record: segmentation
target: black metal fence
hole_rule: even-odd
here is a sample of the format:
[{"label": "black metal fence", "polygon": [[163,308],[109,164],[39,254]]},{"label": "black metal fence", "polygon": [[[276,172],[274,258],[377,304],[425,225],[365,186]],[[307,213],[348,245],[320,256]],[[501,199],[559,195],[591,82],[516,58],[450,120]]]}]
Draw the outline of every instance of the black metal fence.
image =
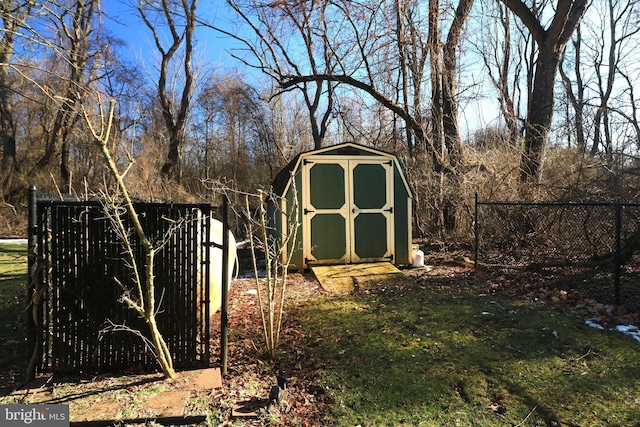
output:
[{"label": "black metal fence", "polygon": [[[150,334],[143,319],[123,302],[123,288],[136,289],[131,262],[125,254],[124,245],[101,203],[97,201],[60,201],[40,199],[30,207],[30,239],[30,297],[32,302],[29,333],[30,352],[34,357],[37,371],[54,371],[87,372],[120,370],[141,366],[156,366],[155,358],[145,343]],[[210,206],[205,204],[177,204],[137,203],[135,207],[149,238],[157,244],[163,243],[154,263],[156,290],[157,322],[170,350],[176,369],[206,366],[210,364],[209,285],[211,262]],[[135,233],[131,233],[137,266],[142,270],[145,266],[143,249]],[[130,220],[125,212],[119,216],[130,227]]]},{"label": "black metal fence", "polygon": [[640,203],[594,202],[579,203],[569,202],[537,203],[478,201],[476,196],[475,211],[475,261],[522,267],[535,271],[547,278],[547,284],[577,290],[587,297],[596,299],[601,302],[622,305],[634,311],[640,310]]}]

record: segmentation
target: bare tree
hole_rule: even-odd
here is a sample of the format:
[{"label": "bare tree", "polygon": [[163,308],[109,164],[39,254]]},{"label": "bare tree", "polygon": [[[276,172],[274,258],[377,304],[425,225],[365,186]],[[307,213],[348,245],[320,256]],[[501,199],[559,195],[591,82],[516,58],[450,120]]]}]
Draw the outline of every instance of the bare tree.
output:
[{"label": "bare tree", "polygon": [[59,80],[66,86],[61,90],[62,96],[62,101],[58,107],[53,120],[47,128],[44,152],[35,164],[33,171],[45,168],[59,155],[59,170],[60,176],[65,184],[69,181],[71,173],[69,163],[69,155],[70,139],[75,125],[80,118],[76,106],[84,99],[86,86],[92,79],[95,56],[100,54],[100,49],[95,45],[91,43],[94,31],[93,26],[98,13],[99,0],[76,0],[68,4],[64,1],[58,2],[53,2],[45,7],[44,13],[48,20],[54,40],[46,42],[45,46],[53,49],[58,60],[62,59],[67,68],[64,78]]},{"label": "bare tree", "polygon": [[457,56],[456,51],[459,46],[460,39],[464,26],[473,4],[473,0],[460,0],[456,9],[454,17],[448,32],[446,41],[442,43],[440,39],[439,6],[439,0],[431,0],[429,8],[429,45],[431,49],[432,113],[434,124],[434,137],[440,139],[442,144],[449,156],[449,163],[454,168],[458,167],[463,162],[458,122],[457,81]]},{"label": "bare tree", "polygon": [[[124,179],[133,162],[131,158],[129,164],[122,170],[116,163],[108,145],[111,134],[115,108],[115,100],[110,100],[108,109],[102,108],[100,95],[98,101],[99,110],[97,114],[91,114],[82,106],[83,118],[90,131],[94,141],[99,147],[105,162],[117,186],[117,192],[109,193],[103,193],[106,209],[116,231],[122,240],[129,264],[133,274],[133,288],[114,278],[121,285],[123,292],[121,298],[128,307],[135,311],[144,319],[150,330],[153,352],[166,378],[176,378],[171,355],[168,347],[156,323],[157,305],[155,299],[155,281],[154,262],[156,253],[162,248],[162,244],[156,245],[148,238],[135,209]],[[143,270],[138,265],[131,240],[129,230],[125,225],[119,213],[120,197],[122,198],[125,209],[132,222],[134,230],[142,245],[145,257]]]},{"label": "bare tree", "polygon": [[640,71],[634,54],[640,46],[637,36],[639,30],[638,1],[628,1],[607,0],[594,4],[572,38],[572,43],[568,44],[564,60],[560,70],[571,114],[567,121],[567,127],[571,129],[580,151],[593,158],[601,157],[611,173],[617,173],[624,163],[617,163],[628,150],[635,150],[637,146],[634,141],[638,140],[635,93],[630,83]]},{"label": "bare tree", "polygon": [[[196,21],[196,10],[197,0],[163,0],[159,2],[147,0],[140,0],[137,9],[146,26],[151,32],[157,49],[161,56],[157,84],[157,92],[168,137],[168,149],[166,159],[161,169],[161,173],[168,178],[179,181],[181,176],[181,156],[185,141],[186,124],[193,92],[194,74],[192,63],[194,52]],[[172,61],[176,61],[180,58],[183,74],[180,78],[182,82],[181,87],[177,92],[171,84],[170,67]],[[165,46],[163,28],[168,31],[169,41]]]},{"label": "bare tree", "polygon": [[[408,150],[409,156],[413,156],[413,136],[411,132],[399,125],[399,119],[380,104],[371,104],[358,93],[353,93],[350,97],[342,96],[335,101],[335,138],[342,141],[350,141],[371,146],[383,150],[398,152]],[[402,139],[403,135],[408,140]]]},{"label": "bare tree", "polygon": [[[584,109],[586,104],[585,93],[586,86],[582,76],[581,64],[582,38],[581,26],[579,25],[576,30],[576,34],[572,41],[573,52],[572,61],[563,61],[559,69],[563,85],[569,101],[574,113],[573,127],[575,131],[576,144],[582,153],[586,150],[585,125]],[[565,69],[565,63],[572,64],[572,78]]]},{"label": "bare tree", "polygon": [[[53,121],[43,120],[45,124],[53,123],[51,129],[45,129],[44,134],[50,136],[46,141],[44,152],[39,159],[45,167],[57,154],[61,155],[61,175],[65,176],[64,169],[70,177],[71,167],[69,160],[71,136],[90,134],[95,146],[102,155],[115,183],[115,188],[104,188],[104,199],[113,214],[111,218],[119,231],[129,257],[128,261],[134,270],[135,286],[131,289],[123,284],[122,300],[144,318],[151,331],[152,348],[166,377],[175,377],[170,355],[166,344],[155,323],[157,307],[154,297],[154,254],[162,248],[146,238],[131,202],[131,198],[123,180],[132,165],[128,162],[122,170],[113,149],[117,144],[109,145],[113,127],[116,100],[111,98],[107,109],[102,103],[104,87],[96,81],[113,71],[110,61],[101,62],[108,47],[97,48],[92,37],[99,0],[69,2],[43,2],[40,11],[48,25],[25,27],[22,36],[33,42],[32,49],[50,60],[16,63],[10,64],[12,70],[32,86],[32,92],[21,92],[22,97],[32,96],[34,106],[41,101],[47,101],[55,112]],[[145,268],[138,268],[129,239],[129,230],[125,229],[118,211],[122,200],[136,232],[145,250]],[[50,34],[57,35],[58,39],[50,39]],[[42,96],[36,100],[36,91]],[[56,31],[48,33],[53,27]]]},{"label": "bare tree", "polygon": [[[109,146],[114,122],[115,100],[110,98],[108,108],[103,105],[100,89],[88,85],[83,88],[84,97],[74,102],[75,114],[81,118],[80,123],[84,124],[103,157],[105,163],[115,183],[115,188],[105,188],[102,194],[109,217],[124,246],[127,257],[127,264],[133,270],[133,287],[121,282],[118,277],[113,277],[123,289],[121,300],[143,317],[151,332],[151,346],[156,358],[164,373],[169,378],[174,378],[175,374],[169,350],[156,324],[157,305],[155,299],[155,288],[154,257],[167,240],[162,241],[158,244],[151,241],[147,236],[132,203],[132,199],[125,184],[125,177],[133,164],[132,156],[128,158],[129,162],[122,169],[115,158],[113,148]],[[122,205],[133,224],[133,228],[143,247],[145,258],[143,268],[138,264],[130,237],[130,231],[124,224],[121,214]],[[46,97],[67,103],[71,101],[62,96],[44,89]],[[33,358],[28,371],[33,372]],[[140,335],[140,331],[133,331]]]},{"label": "bare tree", "polygon": [[[415,116],[426,120],[427,107],[424,103],[423,98],[424,81],[427,76],[425,69],[429,55],[429,49],[427,38],[423,33],[421,27],[422,26],[419,3],[409,0],[396,0],[394,6],[396,17],[395,28],[394,28],[398,54],[398,65],[399,71],[398,75],[397,94],[396,102],[401,105]],[[415,141],[409,126],[405,130],[405,137],[409,155],[413,157]]]},{"label": "bare tree", "polygon": [[[436,169],[452,169],[442,154],[445,143],[439,144],[433,141],[428,132],[423,110],[415,107],[420,98],[424,63],[426,56],[425,52],[410,57],[406,46],[413,45],[414,52],[427,46],[427,40],[418,40],[419,33],[413,29],[411,44],[402,39],[393,43],[393,35],[402,36],[403,30],[388,32],[388,15],[384,3],[355,3],[343,1],[319,2],[325,5],[324,13],[315,15],[315,20],[305,20],[299,24],[310,30],[322,35],[324,49],[329,55],[324,68],[313,67],[301,68],[290,54],[283,61],[276,52],[287,42],[285,38],[266,38],[257,26],[245,14],[245,19],[257,30],[263,45],[259,48],[247,41],[250,51],[258,60],[256,67],[266,72],[275,79],[283,90],[302,88],[311,83],[322,82],[344,85],[363,92],[405,121],[407,128],[415,138],[417,144],[423,146],[432,155]],[[455,49],[472,2],[462,1],[457,9],[446,43],[442,45],[439,39],[433,46],[442,66],[436,67],[440,80],[446,69],[455,75],[456,68]],[[457,111],[450,113],[457,109],[455,98],[455,78],[446,77],[447,91],[443,97],[444,89],[436,94],[441,110],[447,108],[447,120],[449,155],[455,164],[460,161],[459,138],[457,134]],[[413,80],[412,84],[398,90],[387,85],[389,70],[399,70],[394,60],[398,52],[389,49],[393,45],[401,47],[402,53],[398,56],[405,61],[399,72],[405,72],[401,85]],[[408,6],[395,2],[394,22],[407,22]],[[444,132],[443,124],[436,134]],[[409,24],[402,24],[404,28],[412,28]],[[446,65],[442,59],[446,52]],[[240,7],[236,6],[239,13],[243,13]],[[282,66],[282,62],[288,64],[286,68]],[[347,44],[347,36],[352,42]],[[409,69],[414,75],[407,74]]]},{"label": "bare tree", "polygon": [[[270,2],[252,1],[241,3],[235,0],[227,0],[228,4],[255,34],[256,39],[245,38],[223,31],[244,44],[257,63],[237,55],[233,55],[251,68],[259,69],[277,81],[281,81],[290,75],[331,73],[339,60],[335,58],[340,49],[332,43],[336,41],[330,34],[326,18],[330,1],[297,2],[279,1]],[[304,101],[308,112],[310,126],[315,148],[321,148],[331,122],[334,100],[335,82],[319,80],[310,80],[294,86]]]},{"label": "bare tree", "polygon": [[[441,162],[445,162],[445,157],[448,153],[448,174],[454,188],[458,187],[458,167],[462,165],[462,150],[458,124],[457,81],[457,75],[458,71],[456,50],[459,45],[460,37],[465,23],[473,5],[473,0],[461,0],[458,5],[445,42],[441,42],[440,27],[440,0],[429,0],[429,32],[428,45],[430,49],[431,81],[432,86],[431,95],[431,106],[433,129],[432,136],[435,148],[440,147]],[[444,170],[438,170],[440,174],[440,196],[436,206],[441,231],[452,231],[455,226],[456,208],[454,202],[445,197],[445,177]]]},{"label": "bare tree", "polygon": [[[195,100],[191,122],[197,141],[188,145],[190,152],[185,154],[184,163],[191,166],[194,175],[207,180],[227,180],[227,185],[232,185],[237,191],[250,192],[264,183],[270,182],[285,163],[279,152],[282,142],[277,140],[275,125],[271,122],[272,106],[262,98],[255,88],[247,84],[243,76],[235,74],[212,73],[203,83]],[[238,202],[231,193],[232,202]]]},{"label": "bare tree", "polygon": [[481,44],[475,43],[476,48],[482,59],[489,78],[498,93],[498,100],[500,107],[500,113],[504,121],[507,132],[507,137],[502,139],[512,146],[516,146],[517,142],[521,135],[520,94],[520,80],[523,69],[524,60],[522,56],[527,41],[518,37],[516,25],[512,22],[513,16],[503,4],[499,2],[481,3],[482,11],[482,20],[480,24],[485,30],[480,40]]},{"label": "bare tree", "polygon": [[594,118],[594,135],[590,154],[595,155],[599,150],[603,150],[608,163],[612,163],[614,146],[613,135],[616,131],[613,127],[611,113],[611,102],[614,95],[614,88],[624,56],[629,54],[630,50],[625,44],[640,32],[637,15],[637,1],[627,1],[607,0],[603,15],[607,18],[599,29],[592,28],[593,32],[599,32],[594,36],[597,49],[592,57],[596,78],[596,89],[598,96],[598,104]]},{"label": "bare tree", "polygon": [[554,109],[555,83],[556,74],[564,51],[567,44],[581,20],[589,4],[589,0],[559,0],[553,13],[553,17],[548,27],[544,28],[543,24],[534,9],[521,0],[502,0],[505,5],[517,16],[528,29],[537,45],[537,54],[533,79],[532,90],[528,100],[527,118],[525,125],[525,139],[520,168],[520,181],[524,183],[531,182],[538,182],[541,170],[543,151],[547,143],[551,127]]},{"label": "bare tree", "polygon": [[632,80],[628,72],[620,68],[620,73],[626,84],[626,90],[630,112],[626,112],[618,110],[618,113],[625,118],[632,128],[632,133],[631,137],[634,143],[635,143],[633,148],[637,150],[640,148],[640,114],[638,110],[640,109],[640,104],[636,98],[634,87],[635,85],[634,80]]},{"label": "bare tree", "polygon": [[[294,252],[299,224],[299,207],[297,203],[298,198],[294,181],[292,202],[286,204],[286,223],[283,227],[284,232],[277,238],[271,235],[269,228],[268,202],[280,206],[280,200],[274,195],[262,192],[258,193],[258,220],[253,219],[249,201],[249,196],[245,196],[245,209],[244,214],[247,220],[247,228],[253,261],[254,279],[258,294],[258,300],[264,335],[267,355],[273,360],[275,357],[280,338],[283,316],[289,266]],[[259,276],[256,251],[260,248],[265,255],[266,277],[263,281]]]},{"label": "bare tree", "polygon": [[[103,51],[97,66],[101,68],[100,83],[100,88],[108,98],[117,100],[115,107],[109,145],[117,161],[122,157],[126,157],[125,151],[141,152],[141,147],[139,143],[141,131],[140,126],[143,101],[145,97],[140,94],[140,87],[144,87],[144,77],[141,73],[137,64],[133,63],[120,53],[118,48],[125,46],[123,41],[109,37],[107,46]],[[105,181],[110,182],[110,175],[105,172],[100,152],[95,144],[77,144],[74,148],[75,175],[84,178],[89,188],[99,188]],[[136,194],[141,197],[142,192]]]}]

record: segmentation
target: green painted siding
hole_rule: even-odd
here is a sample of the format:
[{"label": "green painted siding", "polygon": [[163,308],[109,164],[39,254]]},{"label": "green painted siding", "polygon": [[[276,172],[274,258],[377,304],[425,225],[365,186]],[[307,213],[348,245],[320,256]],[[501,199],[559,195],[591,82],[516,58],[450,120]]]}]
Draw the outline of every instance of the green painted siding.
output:
[{"label": "green painted siding", "polygon": [[353,171],[353,182],[354,200],[357,207],[362,209],[373,208],[383,208],[387,202],[386,197],[386,191],[387,185],[385,168],[379,164],[358,164]]},{"label": "green painted siding", "polygon": [[395,235],[395,258],[394,263],[399,264],[410,264],[411,262],[409,250],[411,242],[409,241],[411,233],[411,220],[409,216],[409,204],[410,196],[404,184],[401,174],[397,167],[394,167],[394,205]]},{"label": "green painted siding", "polygon": [[354,219],[355,249],[356,254],[361,258],[380,258],[384,257],[387,249],[387,238],[386,234],[387,230],[387,220],[382,214],[374,213],[361,213]]},{"label": "green painted siding", "polygon": [[311,221],[311,235],[314,236],[313,241],[314,245],[311,250],[314,257],[319,260],[339,259],[345,256],[346,252],[346,227],[344,218],[339,214],[324,214],[315,216]]},{"label": "green painted siding", "polygon": [[344,170],[339,164],[330,164],[321,163],[312,165],[310,172],[310,201],[314,208],[321,209],[339,209],[345,204],[345,197],[343,189],[345,188],[345,177]]}]

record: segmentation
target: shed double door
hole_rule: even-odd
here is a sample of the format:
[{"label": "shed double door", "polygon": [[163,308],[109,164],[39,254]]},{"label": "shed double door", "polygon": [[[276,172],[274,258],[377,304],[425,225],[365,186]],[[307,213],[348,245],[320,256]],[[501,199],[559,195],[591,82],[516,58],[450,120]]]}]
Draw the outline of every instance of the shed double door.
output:
[{"label": "shed double door", "polygon": [[303,167],[303,189],[302,193],[303,225],[303,244],[305,264],[327,264],[384,261],[393,261],[394,236],[393,223],[393,165],[391,160],[378,158],[368,159],[315,159],[305,160]]}]

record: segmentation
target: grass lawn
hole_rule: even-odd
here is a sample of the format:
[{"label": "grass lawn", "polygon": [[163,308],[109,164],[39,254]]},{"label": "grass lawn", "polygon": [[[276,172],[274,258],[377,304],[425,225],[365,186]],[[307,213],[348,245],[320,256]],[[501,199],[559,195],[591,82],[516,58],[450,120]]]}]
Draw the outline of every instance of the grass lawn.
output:
[{"label": "grass lawn", "polygon": [[640,426],[640,343],[617,332],[599,330],[586,326],[582,319],[529,303],[475,293],[469,288],[428,288],[409,281],[405,285],[395,288],[372,289],[334,298],[316,300],[301,307],[292,315],[308,336],[309,357],[315,360],[319,380],[336,401],[328,421],[337,425],[388,426],[409,425],[457,425],[494,426],[499,425]]},{"label": "grass lawn", "polygon": [[[23,312],[26,306],[27,292],[27,266],[26,245],[9,245],[1,244],[0,249],[0,344],[2,348],[0,352],[0,365],[3,369],[0,379],[0,388],[11,382],[11,376],[22,375],[16,367],[23,364],[27,357],[27,348],[25,340],[26,318]],[[10,367],[9,372],[5,372],[6,367]]]},{"label": "grass lawn", "polygon": [[26,245],[10,245],[0,244],[0,324],[4,329],[19,320],[21,311],[24,309],[24,304],[26,300],[27,264]]}]

